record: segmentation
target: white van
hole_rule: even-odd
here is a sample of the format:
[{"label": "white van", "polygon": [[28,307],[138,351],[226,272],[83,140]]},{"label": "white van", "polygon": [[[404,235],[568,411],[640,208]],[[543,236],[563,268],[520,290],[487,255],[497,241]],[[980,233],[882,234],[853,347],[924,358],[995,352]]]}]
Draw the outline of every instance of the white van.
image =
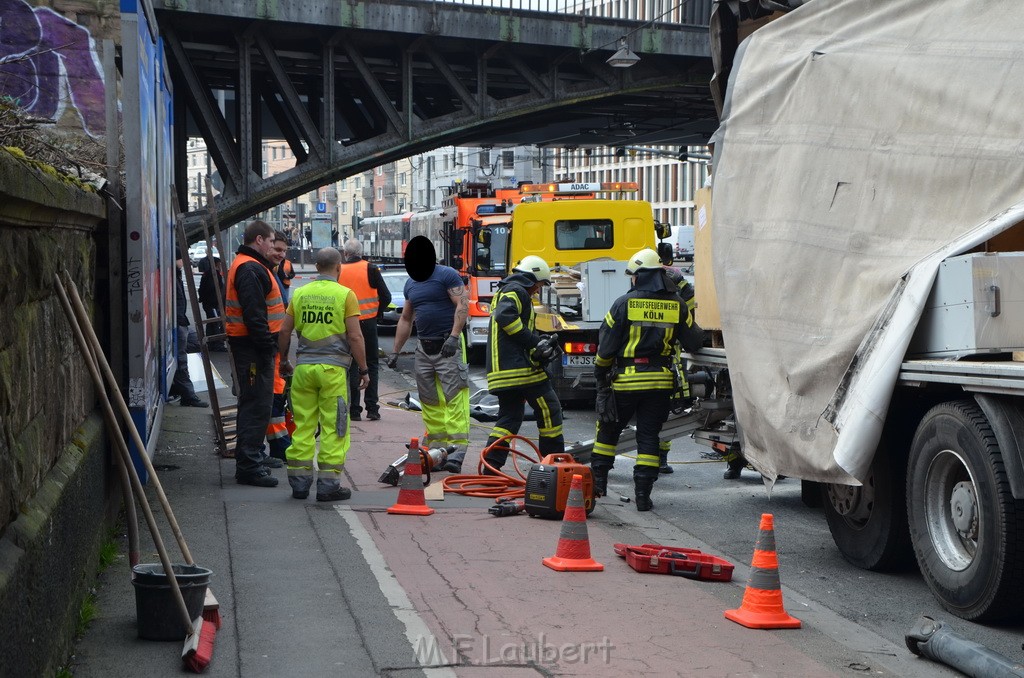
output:
[{"label": "white van", "polygon": [[692,262],[694,258],[694,226],[682,225],[684,226],[673,226],[671,237],[669,241],[673,246],[674,258],[677,260]]}]

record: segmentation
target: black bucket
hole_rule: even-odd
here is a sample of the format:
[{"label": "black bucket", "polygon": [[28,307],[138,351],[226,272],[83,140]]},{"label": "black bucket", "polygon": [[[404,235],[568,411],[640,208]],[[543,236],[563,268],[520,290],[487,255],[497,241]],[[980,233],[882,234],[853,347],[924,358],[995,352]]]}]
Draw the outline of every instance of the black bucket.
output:
[{"label": "black bucket", "polygon": [[[184,640],[188,631],[161,563],[137,564],[133,569],[133,584],[136,594],[137,625],[139,638],[150,640]],[[189,617],[193,620],[202,614],[207,588],[212,571],[195,565],[172,564],[172,570],[189,613]]]}]

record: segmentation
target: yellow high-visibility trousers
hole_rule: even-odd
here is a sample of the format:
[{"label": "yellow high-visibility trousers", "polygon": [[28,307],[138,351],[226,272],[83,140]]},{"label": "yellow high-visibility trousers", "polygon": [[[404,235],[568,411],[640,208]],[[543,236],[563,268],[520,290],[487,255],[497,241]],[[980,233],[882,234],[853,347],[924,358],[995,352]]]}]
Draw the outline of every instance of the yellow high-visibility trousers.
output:
[{"label": "yellow high-visibility trousers", "polygon": [[296,428],[286,454],[289,482],[294,490],[308,490],[312,482],[313,462],[316,451],[316,435],[318,423],[320,427],[320,439],[318,493],[328,492],[338,487],[347,452],[350,446],[348,391],[348,371],[346,367],[318,364],[300,364],[295,367],[291,389],[293,415]]}]

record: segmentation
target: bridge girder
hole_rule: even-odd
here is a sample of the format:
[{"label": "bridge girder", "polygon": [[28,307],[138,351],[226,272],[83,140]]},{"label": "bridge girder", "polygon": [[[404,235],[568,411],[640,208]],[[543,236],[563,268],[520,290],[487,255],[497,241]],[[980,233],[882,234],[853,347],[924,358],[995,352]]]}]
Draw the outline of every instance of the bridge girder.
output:
[{"label": "bridge girder", "polygon": [[[176,121],[177,178],[181,204],[187,204],[185,145],[189,136],[202,135],[224,185],[217,202],[218,219],[224,227],[316,188],[385,163],[445,145],[472,144],[498,146],[525,143],[565,146],[677,143],[703,144],[717,123],[708,83],[713,69],[707,53],[707,27],[673,25],[669,28],[639,29],[641,62],[629,69],[611,69],[604,62],[618,41],[594,42],[627,31],[620,21],[594,30],[597,20],[563,15],[497,16],[483,8],[412,3],[391,6],[391,19],[372,16],[381,3],[337,3],[348,9],[333,26],[300,21],[298,14],[283,22],[211,13],[195,13],[195,0],[188,11],[157,11],[170,60],[177,110]],[[262,176],[262,144],[282,138],[296,157],[296,167],[279,174]],[[190,236],[199,231],[200,212],[185,218]],[[264,6],[303,8],[301,3],[259,3]]]}]

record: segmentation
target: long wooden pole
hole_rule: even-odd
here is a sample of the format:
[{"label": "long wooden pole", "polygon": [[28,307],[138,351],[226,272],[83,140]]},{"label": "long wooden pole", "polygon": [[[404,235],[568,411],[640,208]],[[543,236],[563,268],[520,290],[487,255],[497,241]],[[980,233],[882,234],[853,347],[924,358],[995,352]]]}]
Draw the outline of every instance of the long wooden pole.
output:
[{"label": "long wooden pole", "polygon": [[[123,438],[121,438],[122,444],[117,447],[130,478],[132,487],[141,506],[172,591],[187,627],[189,637],[193,636],[195,631],[188,611],[153,514]],[[74,335],[99,395],[109,425],[113,423],[112,434],[120,438],[120,430],[116,425],[116,418],[101,377],[95,363],[90,358],[90,347],[86,340],[80,324],[69,300],[67,292],[58,274],[55,274],[56,288]],[[143,448],[142,456],[146,456]],[[90,330],[92,325],[86,325]]]},{"label": "long wooden pole", "polygon": [[155,491],[187,565],[195,564],[151,460],[146,452],[146,446],[143,442],[108,362],[102,352],[102,348],[93,328],[74,281],[68,276],[67,288],[80,326],[84,328],[93,351],[96,356],[111,392],[129,432],[152,482]]}]

